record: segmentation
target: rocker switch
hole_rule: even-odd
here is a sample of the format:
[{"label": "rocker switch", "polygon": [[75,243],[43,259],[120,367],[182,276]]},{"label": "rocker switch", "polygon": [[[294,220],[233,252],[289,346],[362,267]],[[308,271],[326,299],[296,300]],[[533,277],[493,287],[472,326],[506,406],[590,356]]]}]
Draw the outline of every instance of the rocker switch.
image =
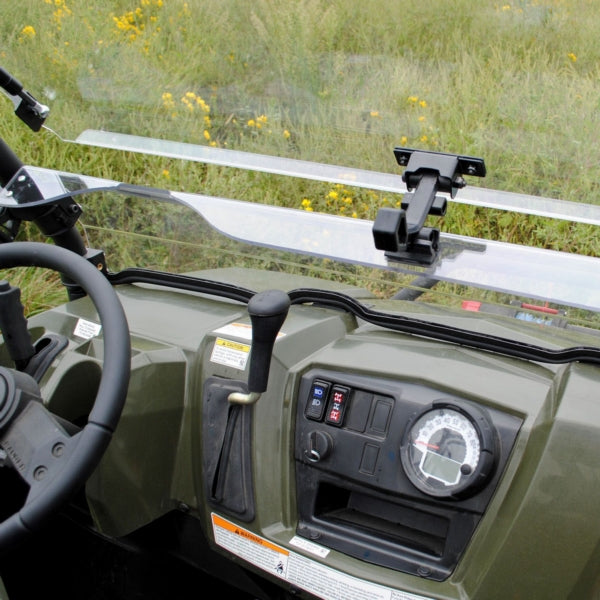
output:
[{"label": "rocker switch", "polygon": [[315,380],[312,385],[307,405],[305,411],[305,417],[318,421],[322,420],[329,392],[331,386],[329,382],[324,382],[319,380]]},{"label": "rocker switch", "polygon": [[346,387],[338,385],[334,385],[331,392],[327,409],[325,420],[326,423],[337,426],[341,426],[348,403],[350,393],[350,389]]}]

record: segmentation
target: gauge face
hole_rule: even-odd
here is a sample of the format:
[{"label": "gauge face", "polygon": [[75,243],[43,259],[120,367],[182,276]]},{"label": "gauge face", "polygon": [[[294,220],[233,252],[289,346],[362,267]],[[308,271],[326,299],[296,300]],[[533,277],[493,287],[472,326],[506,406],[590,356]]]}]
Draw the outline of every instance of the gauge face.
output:
[{"label": "gauge face", "polygon": [[440,497],[458,495],[469,488],[480,484],[489,474],[493,458],[488,444],[482,435],[482,431],[477,419],[456,406],[445,405],[430,408],[416,419],[409,427],[401,451],[404,469],[411,482],[420,490],[429,495]]}]

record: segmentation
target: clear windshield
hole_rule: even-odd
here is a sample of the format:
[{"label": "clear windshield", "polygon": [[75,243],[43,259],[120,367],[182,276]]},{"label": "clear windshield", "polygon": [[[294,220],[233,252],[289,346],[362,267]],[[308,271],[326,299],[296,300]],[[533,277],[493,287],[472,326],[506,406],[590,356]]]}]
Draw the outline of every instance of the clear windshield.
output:
[{"label": "clear windshield", "polygon": [[[596,46],[594,34],[585,27],[586,9],[575,2],[537,1],[512,4],[459,2],[450,13],[440,12],[438,3],[377,1],[368,3],[313,0],[295,2],[226,0],[195,2],[156,0],[109,3],[100,11],[94,3],[28,0],[3,6],[0,24],[4,42],[0,64],[21,80],[29,92],[51,109],[42,134],[77,142],[98,155],[106,148],[162,157],[220,170],[221,187],[213,189],[211,179],[199,177],[196,189],[171,188],[166,167],[161,186],[168,194],[148,193],[135,206],[161,205],[160,211],[189,210],[219,238],[220,263],[269,263],[278,252],[278,267],[367,287],[376,297],[389,299],[405,286],[420,288],[420,298],[464,308],[469,300],[505,307],[538,306],[540,319],[573,319],[573,325],[595,325],[593,311],[600,310],[600,289],[595,283],[598,271],[600,209],[596,192],[600,177],[597,136],[599,86],[589,48]],[[399,207],[407,188],[393,150],[397,147],[481,157],[487,165],[486,178],[466,177],[468,186],[449,196],[447,215],[428,222],[441,229],[440,256],[427,266],[390,259],[373,244],[373,222],[380,207]],[[196,249],[189,261],[134,256],[135,244],[126,255],[132,264],[187,271],[209,268],[207,246],[193,227],[175,227],[173,218],[145,222],[142,235]],[[87,206],[89,194],[82,195],[86,235],[124,233],[132,224],[117,207],[104,222]],[[68,176],[28,170],[46,197],[77,192]],[[99,167],[81,186],[111,188],[121,181]],[[156,185],[159,175],[140,169],[131,183]],[[137,198],[140,191],[114,189],[117,198]],[[4,193],[1,202],[11,204],[16,194]],[[578,30],[577,47],[570,46],[573,30]],[[431,291],[428,280],[444,284]]]},{"label": "clear windshield", "polygon": [[46,124],[65,139],[94,139],[90,131],[113,132],[221,149],[242,151],[399,174],[392,150],[397,145],[484,157],[489,169],[486,180],[469,182],[487,188],[595,204],[595,191],[576,186],[583,168],[599,174],[597,136],[591,135],[598,123],[598,87],[594,57],[588,54],[596,45],[596,34],[585,25],[590,3],[541,0],[503,4],[493,1],[458,3],[451,13],[441,12],[438,3],[376,1],[367,3],[341,1],[303,0],[297,2],[220,0],[216,1],[144,0],[104,4],[100,11],[95,3],[27,0],[2,6],[2,65],[18,77],[32,94],[52,109]]}]

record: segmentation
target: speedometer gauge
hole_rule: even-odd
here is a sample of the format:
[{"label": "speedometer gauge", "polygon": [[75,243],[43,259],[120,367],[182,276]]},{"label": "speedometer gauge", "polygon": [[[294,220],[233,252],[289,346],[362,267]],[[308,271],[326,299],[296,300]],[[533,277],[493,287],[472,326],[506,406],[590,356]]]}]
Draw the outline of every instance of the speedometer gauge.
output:
[{"label": "speedometer gauge", "polygon": [[495,456],[496,435],[490,422],[483,411],[474,406],[465,407],[454,402],[437,402],[410,422],[405,433],[401,449],[402,464],[408,478],[419,490],[429,495],[439,497],[462,496],[474,491],[483,485],[493,471]]}]

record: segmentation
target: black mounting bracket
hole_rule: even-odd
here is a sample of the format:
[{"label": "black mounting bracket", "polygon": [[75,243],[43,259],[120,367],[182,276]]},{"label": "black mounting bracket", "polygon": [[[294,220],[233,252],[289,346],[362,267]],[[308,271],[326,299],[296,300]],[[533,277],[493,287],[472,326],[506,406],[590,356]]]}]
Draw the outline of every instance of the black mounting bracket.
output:
[{"label": "black mounting bracket", "polygon": [[36,132],[40,130],[49,113],[49,108],[36,100],[23,86],[20,82],[4,69],[0,66],[0,86],[6,93],[13,103],[15,108],[15,114],[31,129]]},{"label": "black mounting bracket", "polygon": [[398,165],[406,167],[402,177],[409,191],[403,197],[400,209],[386,208],[379,209],[373,227],[373,232],[376,249],[384,250],[387,257],[394,260],[431,264],[437,257],[439,250],[439,229],[423,227],[428,215],[444,216],[447,204],[445,196],[437,196],[438,192],[449,194],[453,198],[458,190],[466,185],[463,175],[485,177],[486,171],[483,159],[429,151],[425,151],[396,147],[394,152]]}]

